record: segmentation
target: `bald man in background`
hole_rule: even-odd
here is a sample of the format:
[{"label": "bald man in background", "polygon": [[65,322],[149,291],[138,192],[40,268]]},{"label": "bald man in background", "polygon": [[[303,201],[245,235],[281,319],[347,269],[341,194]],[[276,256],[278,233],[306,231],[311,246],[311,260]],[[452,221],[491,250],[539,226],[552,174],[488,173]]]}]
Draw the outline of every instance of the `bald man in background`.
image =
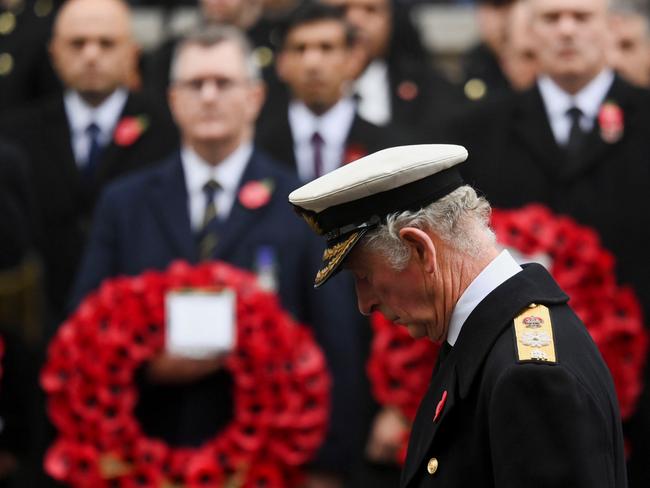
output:
[{"label": "bald man in background", "polygon": [[95,199],[102,187],[110,180],[160,159],[174,147],[177,140],[176,129],[165,113],[140,95],[127,90],[137,64],[138,49],[132,37],[130,12],[126,3],[120,0],[70,0],[61,7],[55,20],[49,49],[54,67],[65,89],[63,94],[2,116],[0,120],[0,131],[23,148],[31,161],[37,197],[37,216],[42,226],[43,241],[39,247],[44,260],[46,288],[51,314],[49,327],[53,327],[64,317],[65,302],[84,244]]}]

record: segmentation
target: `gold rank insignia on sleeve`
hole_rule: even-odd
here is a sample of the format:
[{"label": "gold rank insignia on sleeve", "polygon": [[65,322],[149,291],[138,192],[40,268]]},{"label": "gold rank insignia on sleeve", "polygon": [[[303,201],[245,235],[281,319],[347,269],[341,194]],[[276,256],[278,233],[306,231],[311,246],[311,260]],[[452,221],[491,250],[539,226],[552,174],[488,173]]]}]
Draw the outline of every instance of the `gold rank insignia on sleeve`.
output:
[{"label": "gold rank insignia on sleeve", "polygon": [[514,324],[516,340],[516,345],[519,361],[535,361],[551,363],[556,363],[556,356],[554,343],[553,332],[549,309],[545,306],[541,305],[532,304],[514,319]]}]

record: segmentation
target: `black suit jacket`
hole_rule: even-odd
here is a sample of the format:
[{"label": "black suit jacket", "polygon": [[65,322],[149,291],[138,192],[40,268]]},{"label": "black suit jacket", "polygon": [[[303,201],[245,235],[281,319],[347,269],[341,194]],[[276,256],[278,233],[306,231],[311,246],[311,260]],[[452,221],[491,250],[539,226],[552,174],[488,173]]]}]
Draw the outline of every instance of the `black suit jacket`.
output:
[{"label": "black suit jacket", "polygon": [[[650,238],[650,216],[647,211],[647,195],[650,189],[650,93],[616,78],[606,98],[619,106],[623,114],[624,124],[622,138],[609,144],[601,136],[597,121],[577,165],[569,165],[562,149],[555,142],[538,88],[513,96],[498,104],[486,104],[467,113],[451,126],[446,142],[456,142],[466,145],[470,156],[464,170],[465,177],[484,193],[495,207],[518,207],[531,202],[539,202],[547,205],[556,212],[569,215],[598,232],[605,247],[614,253],[617,261],[617,277],[621,282],[633,285],[641,301],[647,316],[650,312],[650,268],[647,257],[647,243]],[[646,486],[650,481],[646,460],[650,452],[650,390],[646,388],[637,407],[637,413],[630,423],[628,435],[632,445],[630,480],[632,486]],[[646,381],[650,374],[647,370]]]},{"label": "black suit jacket", "polygon": [[61,85],[51,66],[47,45],[51,36],[51,28],[60,0],[54,0],[48,3],[35,0],[25,0],[20,2],[4,2],[0,9],[0,15],[13,16],[15,22],[13,28],[0,34],[0,51],[3,55],[3,73],[0,77],[0,110],[19,107],[47,96],[61,93]]},{"label": "black suit jacket", "polygon": [[26,156],[18,148],[4,140],[0,140],[0,215],[3,215],[0,219],[0,270],[17,266],[25,256],[27,252],[33,249],[35,237],[35,224],[34,195],[30,170]]},{"label": "black suit jacket", "polygon": [[[624,458],[624,448],[616,395],[610,374],[586,329],[566,303],[568,299],[543,267],[533,263],[490,293],[469,316],[452,351],[434,374],[427,393],[420,406],[413,426],[401,487],[466,487],[623,488],[627,487]],[[550,310],[557,362],[518,361],[513,319],[532,303],[543,304]],[[438,462],[437,471],[430,475],[426,465],[435,457]],[[445,390],[447,399],[435,422],[435,412]]]},{"label": "black suit jacket", "polygon": [[119,146],[112,142],[104,150],[93,181],[89,184],[84,182],[75,161],[71,145],[71,135],[62,97],[58,97],[23,110],[4,115],[0,121],[0,130],[24,149],[30,160],[37,199],[37,208],[42,228],[43,241],[39,246],[44,259],[48,295],[54,309],[55,318],[60,318],[84,245],[96,197],[107,182],[136,169],[141,168],[160,159],[170,152],[177,143],[177,134],[174,124],[161,111],[140,95],[131,92],[120,117],[146,115],[150,125],[132,145]]}]

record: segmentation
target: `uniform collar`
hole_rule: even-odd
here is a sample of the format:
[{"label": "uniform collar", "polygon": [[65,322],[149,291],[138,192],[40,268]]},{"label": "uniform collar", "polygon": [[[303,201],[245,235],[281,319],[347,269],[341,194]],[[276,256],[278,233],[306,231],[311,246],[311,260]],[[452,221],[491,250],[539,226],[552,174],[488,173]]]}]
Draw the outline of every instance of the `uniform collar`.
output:
[{"label": "uniform collar", "polygon": [[516,274],[522,271],[521,267],[514,259],[507,250],[503,250],[499,255],[492,260],[470,284],[463,293],[454,308],[450,321],[447,338],[447,342],[452,346],[454,346],[464,324],[471,313],[479,304],[483,299],[504,282]]},{"label": "uniform collar", "polygon": [[567,302],[569,298],[560,288],[545,268],[537,263],[523,265],[522,271],[514,275],[502,283],[484,298],[471,312],[464,324],[453,349],[442,367],[454,365],[457,372],[460,396],[465,397],[468,393],[472,383],[486,356],[501,333],[512,324],[512,320],[525,308],[532,303],[549,305]]}]

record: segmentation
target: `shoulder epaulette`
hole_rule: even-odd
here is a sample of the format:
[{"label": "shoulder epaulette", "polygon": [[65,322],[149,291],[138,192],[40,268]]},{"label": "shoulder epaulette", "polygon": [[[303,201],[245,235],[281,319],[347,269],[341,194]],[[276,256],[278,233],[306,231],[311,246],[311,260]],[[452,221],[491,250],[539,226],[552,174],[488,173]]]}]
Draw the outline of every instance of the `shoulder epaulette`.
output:
[{"label": "shoulder epaulette", "polygon": [[519,361],[529,361],[551,363],[557,363],[554,342],[553,332],[549,309],[542,305],[532,304],[514,319],[515,339],[517,352]]}]

